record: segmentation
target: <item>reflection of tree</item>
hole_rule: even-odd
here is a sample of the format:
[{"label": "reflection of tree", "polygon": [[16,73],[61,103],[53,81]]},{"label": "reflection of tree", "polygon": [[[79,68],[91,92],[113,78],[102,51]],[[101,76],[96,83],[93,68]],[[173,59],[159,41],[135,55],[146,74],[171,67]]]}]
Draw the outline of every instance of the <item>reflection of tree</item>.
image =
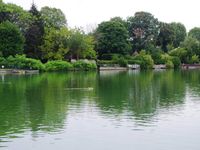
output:
[{"label": "reflection of tree", "polygon": [[27,122],[26,123],[27,116],[25,107],[24,107],[26,103],[25,100],[25,98],[23,94],[24,88],[25,90],[24,84],[21,84],[21,86],[19,88],[17,84],[13,84],[20,78],[17,76],[6,76],[3,82],[1,82],[0,87],[0,114],[1,112],[0,119],[0,136],[3,136],[7,134],[18,133],[22,131],[25,127]]},{"label": "reflection of tree", "polygon": [[161,72],[154,72],[148,71],[150,72],[144,72],[128,74],[126,73],[120,73],[114,76],[109,74],[105,75],[99,77],[98,84],[98,91],[97,95],[99,96],[99,100],[97,102],[99,107],[105,112],[111,112],[115,115],[115,113],[122,114],[128,111],[138,119],[144,119],[154,114],[158,107],[162,107],[164,108],[169,107],[175,105],[179,105],[183,102],[185,94],[185,85],[182,77],[181,76],[180,72],[167,71]]},{"label": "reflection of tree", "polygon": [[182,104],[184,100],[186,90],[186,86],[184,80],[181,75],[180,71],[169,71],[165,73],[164,72],[161,76],[160,74],[160,105],[165,107],[169,107],[178,104]]},{"label": "reflection of tree", "polygon": [[[95,109],[100,110],[101,114],[109,118],[126,117],[135,118],[136,122],[143,121],[148,122],[156,116],[157,110],[168,109],[174,106],[181,106],[184,101],[187,86],[198,95],[200,90],[200,78],[196,71],[189,71],[185,72],[179,71],[168,71],[156,72],[149,71],[145,72],[119,72],[114,74],[108,72],[104,74],[100,73],[90,72],[61,73],[57,74],[56,73],[25,76],[16,76],[6,75],[0,86],[0,136],[8,136],[13,133],[15,134],[21,132],[27,129],[32,131],[33,135],[37,135],[37,131],[50,132],[56,131],[63,128],[68,114],[73,113],[69,110],[76,111],[84,109],[84,108],[89,109],[95,105]],[[94,88],[90,91],[80,90],[73,90],[73,88],[81,89],[82,88]]]},{"label": "reflection of tree", "polygon": [[88,98],[90,97],[94,97],[93,91],[89,92],[77,91],[68,91],[64,89],[71,87],[93,87],[96,79],[96,73],[63,73],[55,74],[51,74],[45,74],[29,76],[14,76],[6,75],[4,78],[4,83],[0,84],[0,113],[1,111],[0,120],[0,136],[7,135],[14,133],[22,132],[22,131],[30,128],[34,132],[41,130],[49,132],[57,130],[63,128],[69,105],[73,105],[80,108],[84,97]]},{"label": "reflection of tree", "polygon": [[186,71],[182,71],[181,74],[182,78],[184,78],[184,80],[186,83],[190,93],[191,92],[193,93],[191,94],[197,95],[199,98],[200,94],[200,81],[199,70],[184,70]]}]

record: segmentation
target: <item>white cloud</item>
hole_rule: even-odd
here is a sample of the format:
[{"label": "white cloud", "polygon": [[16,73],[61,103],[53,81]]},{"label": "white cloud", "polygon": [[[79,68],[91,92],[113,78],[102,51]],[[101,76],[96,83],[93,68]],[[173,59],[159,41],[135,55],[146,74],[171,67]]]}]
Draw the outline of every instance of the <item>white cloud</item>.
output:
[{"label": "white cloud", "polygon": [[[119,16],[125,18],[128,16],[133,16],[136,11],[147,11],[151,13],[160,20],[166,22],[170,22],[174,21],[177,22],[181,22],[185,25],[188,30],[196,26],[200,26],[199,18],[200,18],[199,0],[164,0],[166,1],[160,0],[56,0],[58,1],[50,0],[35,0],[36,5],[40,8],[44,6],[56,7],[61,9],[66,15],[68,22],[69,26],[73,27],[76,26],[80,26],[84,27],[90,24],[94,24],[99,23],[102,21],[107,20],[112,17]],[[4,0],[4,2],[11,2],[24,7],[25,9],[29,9],[32,2],[32,0]]]}]

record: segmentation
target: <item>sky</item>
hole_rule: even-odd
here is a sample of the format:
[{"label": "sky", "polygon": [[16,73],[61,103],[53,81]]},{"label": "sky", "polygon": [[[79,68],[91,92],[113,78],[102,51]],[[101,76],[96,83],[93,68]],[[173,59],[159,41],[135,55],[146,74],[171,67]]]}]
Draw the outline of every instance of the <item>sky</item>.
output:
[{"label": "sky", "polygon": [[[70,27],[82,27],[86,30],[90,30],[102,21],[106,21],[113,17],[119,16],[125,19],[129,16],[134,16],[135,12],[140,11],[146,11],[152,14],[161,21],[169,23],[172,22],[179,22],[183,23],[186,27],[188,31],[194,27],[200,27],[200,10],[199,8],[200,4],[200,0],[34,0],[38,8],[39,9],[44,6],[54,7],[58,8],[62,10],[66,16],[67,22]],[[2,0],[5,2],[13,3],[21,6],[28,11],[31,5],[33,0]]]}]

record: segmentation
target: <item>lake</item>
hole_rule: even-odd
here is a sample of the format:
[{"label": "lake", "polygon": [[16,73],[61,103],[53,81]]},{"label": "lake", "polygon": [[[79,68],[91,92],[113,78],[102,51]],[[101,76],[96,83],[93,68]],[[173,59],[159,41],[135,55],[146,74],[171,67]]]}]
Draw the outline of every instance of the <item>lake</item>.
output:
[{"label": "lake", "polygon": [[11,150],[78,150],[154,150],[200,150],[200,70],[174,71],[170,71],[149,71],[143,72],[137,71],[119,72],[115,71],[111,72],[107,71],[98,73],[94,72],[53,73],[34,75],[0,75],[0,149]]}]

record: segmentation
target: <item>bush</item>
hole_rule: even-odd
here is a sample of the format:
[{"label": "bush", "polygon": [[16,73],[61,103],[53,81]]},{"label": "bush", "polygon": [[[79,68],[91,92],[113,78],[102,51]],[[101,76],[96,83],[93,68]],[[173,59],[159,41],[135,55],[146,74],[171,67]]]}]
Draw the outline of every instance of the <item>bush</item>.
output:
[{"label": "bush", "polygon": [[140,60],[132,59],[130,60],[128,60],[128,64],[141,64],[141,61]]},{"label": "bush", "polygon": [[179,57],[174,57],[173,56],[172,61],[174,65],[175,70],[176,69],[180,68],[181,62]]},{"label": "bush", "polygon": [[98,66],[99,64],[100,66],[105,64],[111,66],[113,66],[117,64],[122,67],[127,67],[128,62],[123,56],[115,54],[114,56],[113,54],[112,60],[98,60],[97,64],[98,62]]},{"label": "bush", "polygon": [[141,69],[152,69],[154,65],[154,62],[151,56],[152,55],[144,55],[142,58],[142,60],[140,65]]},{"label": "bush", "polygon": [[198,63],[199,63],[199,56],[195,55],[193,55],[191,59],[191,61],[193,64]]},{"label": "bush", "polygon": [[116,62],[112,60],[98,60],[97,62],[98,66],[99,64],[100,66],[105,64],[112,65],[116,64]]},{"label": "bush", "polygon": [[124,57],[120,57],[117,61],[120,66],[123,67],[127,67],[128,62]]},{"label": "bush", "polygon": [[146,52],[142,50],[139,55],[136,55],[135,57],[136,61],[137,59],[140,64],[140,68],[143,69],[152,69],[154,65],[154,62],[151,56],[152,55],[146,54]]},{"label": "bush", "polygon": [[79,60],[79,61],[74,62],[73,65],[74,69],[77,70],[86,70],[84,71],[92,70],[96,70],[97,69],[97,65],[95,63],[87,62]]},{"label": "bush", "polygon": [[55,60],[57,61],[48,61],[45,65],[45,70],[48,71],[67,71],[72,70],[73,66],[73,65],[68,62],[59,60]]},{"label": "bush", "polygon": [[171,69],[174,68],[174,65],[172,61],[170,60],[169,59],[166,63],[166,67],[167,69]]},{"label": "bush", "polygon": [[172,56],[171,56],[167,54],[163,54],[162,53],[161,58],[165,65],[169,60],[170,62],[172,60]]},{"label": "bush", "polygon": [[169,50],[169,55],[172,56],[179,57],[181,62],[183,63],[187,63],[188,61],[187,62],[187,57],[188,57],[186,49],[182,48],[178,48],[174,49],[170,51]]},{"label": "bush", "polygon": [[42,71],[44,70],[44,65],[40,62],[42,61],[30,58],[26,58],[26,56],[24,55],[16,55],[15,57],[11,56],[10,56],[5,60],[3,65],[7,68],[18,69],[30,69],[30,70],[34,69]]},{"label": "bush", "polygon": [[2,57],[0,57],[0,67],[5,66],[6,66],[6,59]]},{"label": "bush", "polygon": [[150,50],[150,55],[151,53],[152,59],[153,59],[155,64],[165,64],[163,60],[162,61],[162,57],[163,51],[159,48],[152,48],[154,49]]}]

